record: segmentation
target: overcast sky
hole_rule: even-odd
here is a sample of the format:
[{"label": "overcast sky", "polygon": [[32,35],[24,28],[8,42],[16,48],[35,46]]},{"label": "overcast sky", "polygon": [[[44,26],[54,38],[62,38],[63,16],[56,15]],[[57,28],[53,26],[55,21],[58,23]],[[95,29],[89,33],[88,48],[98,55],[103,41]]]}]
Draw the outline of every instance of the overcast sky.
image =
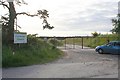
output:
[{"label": "overcast sky", "polygon": [[[118,1],[120,0],[25,0],[28,4],[29,5],[16,6],[16,11],[19,12],[29,12],[34,14],[37,10],[41,10],[44,9],[48,10],[49,16],[48,21],[51,25],[55,27],[53,30],[49,30],[47,29],[43,30],[42,23],[42,19],[41,21],[38,17],[34,17],[20,16],[18,18],[18,26],[19,24],[22,28],[23,29],[18,29],[23,32],[27,32],[29,34],[39,34],[39,36],[72,36],[89,35],[95,31],[102,33],[108,33],[113,27],[111,21],[112,18],[116,17],[116,15],[118,12]],[[1,16],[5,11],[0,5],[0,11],[2,10]]]}]

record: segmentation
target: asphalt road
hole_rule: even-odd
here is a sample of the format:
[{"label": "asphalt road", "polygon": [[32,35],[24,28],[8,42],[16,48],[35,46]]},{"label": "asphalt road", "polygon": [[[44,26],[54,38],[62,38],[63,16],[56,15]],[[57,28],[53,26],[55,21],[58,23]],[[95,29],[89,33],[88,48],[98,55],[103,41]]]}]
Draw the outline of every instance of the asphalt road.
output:
[{"label": "asphalt road", "polygon": [[118,55],[104,54],[98,54],[92,49],[85,47],[85,49],[81,49],[81,46],[76,45],[74,49],[73,48],[71,45],[67,45],[67,46],[66,50],[64,47],[58,47],[65,52],[64,56],[61,58],[57,60],[50,63],[43,64],[39,65],[28,66],[24,67],[11,68],[3,69],[3,78],[118,78]]}]

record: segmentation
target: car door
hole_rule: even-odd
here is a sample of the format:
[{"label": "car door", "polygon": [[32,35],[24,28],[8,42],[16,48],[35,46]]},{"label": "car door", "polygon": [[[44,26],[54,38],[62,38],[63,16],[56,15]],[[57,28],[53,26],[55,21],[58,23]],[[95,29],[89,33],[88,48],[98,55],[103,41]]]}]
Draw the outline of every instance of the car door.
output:
[{"label": "car door", "polygon": [[115,42],[111,43],[111,45],[109,47],[109,53],[116,54],[118,54],[118,48],[119,50],[118,46],[116,42]]},{"label": "car door", "polygon": [[106,52],[104,53],[115,53],[115,48],[114,43],[111,43],[107,44],[104,51]]},{"label": "car door", "polygon": [[114,47],[115,49],[116,54],[120,54],[120,42],[118,42],[114,44],[116,46]]},{"label": "car door", "polygon": [[112,49],[111,53],[116,54],[118,54],[118,46],[114,45],[113,46],[112,48],[111,51]]}]

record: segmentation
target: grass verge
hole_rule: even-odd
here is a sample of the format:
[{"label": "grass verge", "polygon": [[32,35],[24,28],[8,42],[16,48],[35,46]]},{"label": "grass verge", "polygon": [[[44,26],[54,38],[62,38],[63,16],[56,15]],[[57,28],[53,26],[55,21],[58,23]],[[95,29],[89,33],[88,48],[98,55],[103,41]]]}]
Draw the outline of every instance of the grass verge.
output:
[{"label": "grass verge", "polygon": [[33,39],[37,41],[34,42],[33,40],[27,44],[15,45],[14,44],[15,51],[14,49],[15,53],[14,55],[13,52],[13,48],[11,48],[11,47],[7,45],[3,45],[2,48],[2,66],[6,68],[8,67],[12,67],[25,66],[36,64],[40,64],[49,62],[59,58],[61,55],[62,57],[62,51],[61,51],[58,49],[45,42],[41,40]]}]

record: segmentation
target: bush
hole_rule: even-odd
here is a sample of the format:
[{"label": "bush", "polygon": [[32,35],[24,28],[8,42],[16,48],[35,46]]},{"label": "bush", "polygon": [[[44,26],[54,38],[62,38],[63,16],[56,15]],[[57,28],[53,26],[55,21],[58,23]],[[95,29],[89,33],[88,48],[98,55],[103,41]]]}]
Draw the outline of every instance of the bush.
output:
[{"label": "bush", "polygon": [[[36,64],[39,64],[49,62],[54,60],[60,57],[62,52],[59,49],[55,48],[53,50],[52,46],[44,41],[43,41],[32,36],[28,36],[28,42],[27,44],[23,44],[17,45],[19,44],[14,45],[15,51],[11,46],[5,45],[3,45],[2,60],[2,66],[5,67],[11,67],[24,66]],[[16,53],[14,54],[13,55],[13,50]]]},{"label": "bush", "polygon": [[[100,35],[96,37],[90,38],[83,38],[83,45],[88,47],[95,48],[95,47],[100,45],[107,44],[108,40],[111,41],[116,40],[120,40],[120,37],[118,35],[114,34],[108,34],[104,35]],[[76,45],[82,45],[82,39],[80,38],[75,38],[74,41]],[[73,44],[73,39],[67,38],[66,40],[67,44]]]},{"label": "bush", "polygon": [[50,39],[49,42],[51,44],[55,47],[58,46],[62,46],[63,45],[62,42],[61,42],[56,39]]}]

